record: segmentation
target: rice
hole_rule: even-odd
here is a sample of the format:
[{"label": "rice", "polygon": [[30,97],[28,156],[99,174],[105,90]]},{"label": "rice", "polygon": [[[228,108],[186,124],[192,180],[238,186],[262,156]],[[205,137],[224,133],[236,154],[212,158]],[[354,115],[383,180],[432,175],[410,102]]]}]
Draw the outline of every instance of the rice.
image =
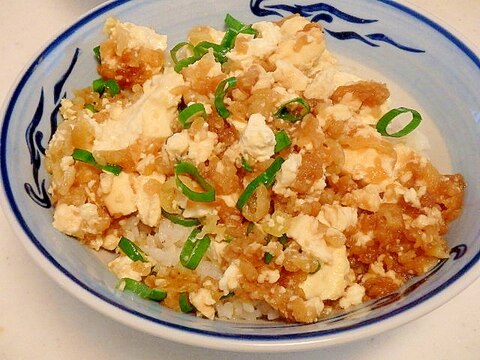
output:
[{"label": "rice", "polygon": [[[88,88],[77,91],[72,99],[63,99],[60,111],[64,119],[53,136],[46,153],[47,169],[51,175],[50,193],[55,207],[52,226],[96,250],[103,248],[116,254],[107,267],[120,279],[129,278],[167,293],[161,304],[178,311],[189,311],[201,317],[253,321],[260,319],[310,323],[396,290],[412,277],[423,274],[449,253],[445,237],[449,224],[461,213],[465,184],[461,175],[441,175],[423,154],[429,140],[417,130],[399,141],[383,137],[374,126],[388,109],[388,86],[339,71],[335,57],[326,50],[322,28],[297,15],[278,22],[263,22],[243,26],[231,47],[219,53],[211,43],[200,51],[199,45],[223,40],[226,33],[207,26],[193,28],[188,35],[188,43],[172,61],[165,55],[166,37],[144,27],[110,18],[105,25],[106,40],[100,44],[99,74],[105,79],[115,80],[121,87],[120,93],[100,93]],[[182,124],[180,111],[193,105],[202,110]],[[95,164],[76,159],[75,148],[91,152]],[[135,257],[119,247],[120,240],[134,249]],[[228,78],[233,88],[218,87]],[[288,140],[279,145],[280,132]],[[186,294],[191,307],[181,303]],[[180,174],[180,164],[190,170]],[[121,171],[112,174],[112,165]]]}]

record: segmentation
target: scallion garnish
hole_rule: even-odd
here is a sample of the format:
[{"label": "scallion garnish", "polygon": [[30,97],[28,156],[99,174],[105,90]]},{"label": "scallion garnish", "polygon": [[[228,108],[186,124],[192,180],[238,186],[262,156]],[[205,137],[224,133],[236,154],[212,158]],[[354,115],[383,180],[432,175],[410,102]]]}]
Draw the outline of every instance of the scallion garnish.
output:
[{"label": "scallion garnish", "polygon": [[319,260],[317,259],[315,259],[315,260],[317,264],[316,268],[310,272],[308,273],[310,274],[314,274],[318,272],[321,268],[321,264]]},{"label": "scallion garnish", "polygon": [[242,167],[245,171],[250,173],[253,172],[253,168],[252,167],[243,156],[241,159]]},{"label": "scallion garnish", "polygon": [[132,292],[141,297],[145,299],[156,301],[161,301],[165,299],[167,295],[165,291],[148,287],[148,286],[141,282],[128,278],[122,278],[118,286],[124,290]]},{"label": "scallion garnish", "polygon": [[204,105],[201,103],[195,103],[188,106],[179,113],[178,119],[181,124],[182,124],[183,128],[188,129],[192,126],[191,125],[196,117],[200,116],[206,119],[207,117],[206,111]]},{"label": "scallion garnish", "polygon": [[191,44],[187,42],[180,42],[171,49],[170,54],[174,64],[176,64],[180,61],[177,56],[178,52],[182,49],[186,47],[190,48],[189,49],[192,53],[193,54],[195,53],[194,50],[195,47]]},{"label": "scallion garnish", "polygon": [[286,234],[284,234],[278,238],[278,241],[281,245],[282,243],[283,249],[285,249],[288,243],[288,238]]},{"label": "scallion garnish", "polygon": [[258,186],[262,183],[267,186],[271,186],[275,180],[276,173],[279,171],[285,159],[278,157],[274,161],[268,168],[249,183],[243,192],[240,196],[236,204],[236,206],[240,211]]},{"label": "scallion garnish", "polygon": [[222,64],[226,62],[227,60],[226,54],[230,49],[222,45],[220,45],[213,43],[205,41],[198,43],[195,49],[196,51],[199,56],[202,56],[208,52],[208,49],[212,49],[216,61]]},{"label": "scallion garnish", "polygon": [[74,149],[72,155],[73,159],[77,160],[96,167],[104,171],[112,173],[115,175],[119,175],[122,170],[122,166],[109,164],[103,165],[99,164],[95,159],[92,153],[86,150],[80,149]]},{"label": "scallion garnish", "polygon": [[275,153],[278,153],[291,145],[292,143],[290,139],[285,130],[278,131],[275,135],[276,144],[274,150]]},{"label": "scallion garnish", "polygon": [[223,118],[228,118],[230,115],[230,111],[226,107],[224,101],[225,95],[226,97],[227,92],[237,85],[237,79],[234,77],[230,77],[220,82],[215,91],[214,103],[217,111],[219,115]]},{"label": "scallion garnish", "polygon": [[117,95],[120,91],[120,87],[118,83],[114,80],[112,79],[106,79],[100,78],[93,81],[92,86],[93,91],[98,93],[102,96],[107,89],[111,96],[113,96]]},{"label": "scallion garnish", "polygon": [[248,236],[254,229],[255,223],[253,222],[249,222],[246,229],[246,234],[244,235]]},{"label": "scallion garnish", "polygon": [[92,113],[96,113],[98,112],[95,107],[94,104],[89,103],[84,105],[84,108],[92,112]]},{"label": "scallion garnish", "polygon": [[188,293],[186,292],[182,292],[179,296],[179,306],[181,311],[185,313],[188,313],[194,310],[195,310],[195,308],[191,303],[189,300]]},{"label": "scallion garnish", "polygon": [[273,260],[274,256],[274,255],[269,252],[265,252],[264,255],[264,260],[265,264],[268,264]]},{"label": "scallion garnish", "polygon": [[165,218],[176,224],[186,227],[190,227],[197,226],[201,224],[199,220],[198,219],[190,218],[185,218],[179,215],[172,214],[166,211],[162,208],[161,213]]},{"label": "scallion garnish", "polygon": [[[185,162],[180,162],[175,165],[175,171],[176,183],[184,195],[188,197],[190,200],[198,202],[211,202],[215,201],[215,190],[200,174],[197,168],[192,164]],[[180,179],[180,175],[188,175],[194,179],[201,187],[205,192],[199,192],[192,190]]]},{"label": "scallion garnish", "polygon": [[144,262],[148,261],[144,258],[144,254],[140,247],[139,247],[134,243],[132,241],[125,237],[121,237],[118,246],[123,252],[126,256],[127,256],[133,261],[139,261]]},{"label": "scallion garnish", "polygon": [[100,46],[96,46],[93,50],[94,56],[98,63],[101,63],[101,57],[100,50]]},{"label": "scallion garnish", "polygon": [[206,234],[202,239],[197,239],[196,236],[200,233],[200,229],[194,229],[188,237],[181,251],[180,256],[180,261],[183,266],[189,269],[194,270],[196,269],[210,245],[210,239]]},{"label": "scallion garnish", "polygon": [[229,14],[227,12],[227,14],[224,21],[226,25],[229,29],[233,30],[238,33],[250,34],[255,36],[259,35],[258,34],[257,30],[253,29],[251,23],[250,25],[244,24]]},{"label": "scallion garnish", "polygon": [[220,297],[220,300],[225,300],[230,298],[234,296],[235,296],[235,292],[229,292],[229,293]]},{"label": "scallion garnish", "polygon": [[[419,126],[422,120],[422,118],[419,112],[413,109],[403,107],[399,107],[389,111],[381,117],[377,123],[376,128],[379,133],[383,136],[399,138],[409,134]],[[388,133],[387,128],[393,120],[395,118],[400,115],[408,112],[412,114],[412,118],[410,122],[402,129],[394,133]]]},{"label": "scallion garnish", "polygon": [[280,107],[275,114],[275,116],[281,119],[291,122],[296,122],[302,120],[304,116],[310,113],[310,107],[308,103],[302,98],[298,97],[287,102]]}]

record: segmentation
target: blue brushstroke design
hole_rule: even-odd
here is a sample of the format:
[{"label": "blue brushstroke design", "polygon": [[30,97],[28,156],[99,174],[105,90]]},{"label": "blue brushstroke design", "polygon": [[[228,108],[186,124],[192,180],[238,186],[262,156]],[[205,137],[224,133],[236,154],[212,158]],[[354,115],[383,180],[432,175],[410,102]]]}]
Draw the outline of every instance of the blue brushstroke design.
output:
[{"label": "blue brushstroke design", "polygon": [[[29,183],[24,183],[24,188],[28,196],[38,205],[44,208],[50,208],[52,204],[47,191],[46,179],[40,177],[40,170],[42,166],[42,161],[45,154],[47,145],[42,143],[45,137],[43,132],[38,129],[41,122],[45,114],[45,91],[42,86],[40,93],[38,104],[30,122],[25,132],[25,138],[30,156],[30,160],[32,167],[32,171],[33,185]],[[47,144],[50,141],[58,126],[58,115],[61,104],[61,100],[66,97],[66,91],[64,91],[65,84],[77,63],[81,51],[78,47],[74,53],[70,62],[66,70],[55,84],[53,88],[53,109],[48,117],[50,128]]]},{"label": "blue brushstroke design", "polygon": [[378,47],[380,46],[376,44],[372,42],[371,42],[362,36],[355,32],[351,31],[347,31],[337,32],[325,29],[325,33],[326,32],[333,37],[339,40],[358,40],[372,47]]},{"label": "blue brushstroke design", "polygon": [[44,111],[44,103],[45,99],[44,90],[42,87],[40,97],[37,107],[31,121],[26,130],[25,138],[30,155],[30,161],[32,168],[33,186],[28,183],[24,183],[24,188],[28,196],[38,205],[45,208],[51,208],[51,202],[48,195],[45,179],[39,179],[39,172],[42,162],[42,154],[44,154],[45,149],[41,143],[43,139],[43,133],[37,130],[38,127],[42,119]]},{"label": "blue brushstroke design", "polygon": [[392,45],[402,50],[409,51],[407,52],[422,53],[426,52],[423,50],[413,48],[402,45],[395,41],[390,38],[384,34],[378,33],[372,33],[374,34],[369,34],[365,36],[372,40],[384,42]]},{"label": "blue brushstroke design", "polygon": [[[367,19],[352,15],[340,10],[337,8],[324,2],[305,5],[293,4],[295,5],[281,4],[265,4],[265,0],[250,0],[250,7],[253,14],[261,17],[273,15],[275,16],[284,17],[281,11],[287,12],[293,14],[299,14],[306,18],[311,17],[311,22],[322,22],[328,24],[332,24],[336,18],[352,24],[367,25],[379,21],[375,19]],[[392,38],[382,33],[374,33],[362,35],[357,32],[349,30],[341,31],[335,31],[325,28],[326,33],[338,40],[357,40],[371,47],[379,47],[381,43],[388,44],[406,52],[417,53],[423,53],[426,51],[413,47],[404,45],[396,41]]]}]

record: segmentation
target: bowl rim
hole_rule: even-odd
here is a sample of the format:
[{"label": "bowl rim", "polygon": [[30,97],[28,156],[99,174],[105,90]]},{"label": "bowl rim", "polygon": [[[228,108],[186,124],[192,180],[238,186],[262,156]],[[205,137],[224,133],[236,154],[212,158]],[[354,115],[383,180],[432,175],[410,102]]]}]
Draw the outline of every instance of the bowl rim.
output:
[{"label": "bowl rim", "polygon": [[[111,0],[92,9],[47,43],[32,59],[20,73],[19,77],[5,98],[1,113],[2,125],[0,140],[1,172],[2,191],[0,196],[1,204],[8,203],[8,207],[3,207],[8,222],[27,251],[41,268],[45,271],[60,285],[92,308],[124,324],[145,332],[174,341],[192,345],[225,350],[249,351],[262,352],[304,350],[343,343],[374,335],[406,323],[427,314],[448,301],[467,287],[480,276],[480,251],[453,276],[436,288],[414,301],[406,304],[391,312],[348,326],[304,334],[300,333],[283,335],[267,335],[255,334],[249,335],[229,334],[193,328],[163,321],[127,307],[99,293],[77,278],[53,258],[33,233],[17,207],[10,184],[5,156],[6,136],[15,107],[16,101],[38,64],[77,30],[99,16],[130,1],[131,0]],[[377,0],[385,5],[390,6],[424,23],[446,38],[480,68],[480,58],[463,41],[435,21],[404,5],[388,0]],[[189,335],[186,339],[182,337],[185,333]],[[444,296],[438,296],[441,292]]]}]

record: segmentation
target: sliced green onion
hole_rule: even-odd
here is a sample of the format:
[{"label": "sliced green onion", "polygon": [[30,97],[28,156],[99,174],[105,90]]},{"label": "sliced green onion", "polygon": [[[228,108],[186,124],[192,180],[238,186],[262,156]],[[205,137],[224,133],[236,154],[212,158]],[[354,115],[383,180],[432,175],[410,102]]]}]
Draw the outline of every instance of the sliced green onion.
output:
[{"label": "sliced green onion", "polygon": [[95,107],[94,104],[88,103],[90,104],[85,104],[84,107],[86,109],[92,112],[92,113],[96,113],[98,112]]},{"label": "sliced green onion", "polygon": [[161,301],[165,299],[167,295],[165,291],[148,287],[148,286],[141,282],[128,278],[123,278],[120,282],[118,287],[124,290],[132,292],[141,297],[145,299],[156,301]]},{"label": "sliced green onion", "polygon": [[[422,117],[419,112],[413,109],[403,107],[399,107],[389,111],[381,117],[377,123],[376,128],[379,133],[383,136],[393,137],[398,138],[407,135],[417,128],[420,124],[422,120]],[[408,112],[412,114],[412,118],[410,122],[402,129],[392,134],[387,132],[387,128],[393,120],[395,118],[400,115]]]},{"label": "sliced green onion", "polygon": [[290,122],[294,122],[302,120],[304,116],[310,113],[310,107],[308,103],[302,98],[298,97],[298,98],[293,99],[284,104],[279,108],[275,114],[275,116],[279,118]]},{"label": "sliced green onion", "polygon": [[278,238],[279,243],[282,244],[283,248],[285,249],[288,243],[288,238],[286,234],[283,234],[282,236]]},{"label": "sliced green onion", "polygon": [[[215,201],[215,190],[200,174],[197,168],[193,165],[189,163],[185,162],[176,163],[175,170],[176,183],[184,195],[188,197],[190,200],[198,202],[211,202]],[[185,174],[191,176],[202,188],[205,192],[197,192],[191,189],[185,184],[184,184],[180,178],[180,176]]]},{"label": "sliced green onion", "polygon": [[186,227],[190,227],[197,226],[201,224],[199,220],[198,219],[190,218],[185,218],[181,216],[169,213],[162,208],[161,213],[165,218],[176,224]]},{"label": "sliced green onion", "polygon": [[321,264],[319,260],[318,259],[314,260],[316,261],[317,265],[315,269],[312,271],[308,273],[310,274],[314,274],[318,272],[321,268]]},{"label": "sliced green onion", "polygon": [[220,297],[220,300],[225,300],[230,298],[234,296],[235,296],[235,292],[230,292],[226,295],[224,295]]},{"label": "sliced green onion", "polygon": [[111,96],[113,96],[117,95],[120,91],[120,87],[118,83],[115,80],[111,79],[106,80],[102,78],[100,78],[93,81],[92,86],[93,91],[98,93],[101,95],[105,94],[104,93],[107,89]]},{"label": "sliced green onion", "polygon": [[170,54],[174,64],[177,64],[179,61],[177,55],[178,52],[185,47],[187,47],[192,51],[190,52],[194,53],[194,46],[191,44],[187,42],[180,42],[171,49]]},{"label": "sliced green onion", "polygon": [[127,238],[125,237],[121,237],[118,246],[124,253],[127,256],[133,261],[139,261],[144,262],[148,261],[144,258],[143,254],[144,255],[143,251],[137,245]]},{"label": "sliced green onion", "polygon": [[226,32],[223,39],[222,38],[221,47],[226,50],[224,51],[229,51],[234,47],[236,38],[238,34],[239,33],[235,31],[230,29],[226,31]]},{"label": "sliced green onion", "polygon": [[242,167],[245,171],[250,173],[253,172],[253,168],[252,167],[247,161],[244,157],[241,158],[242,166]]},{"label": "sliced green onion", "polygon": [[74,159],[96,167],[104,171],[112,173],[115,175],[119,175],[122,170],[122,167],[118,165],[114,165],[110,164],[104,165],[99,164],[95,159],[92,153],[86,150],[80,149],[74,149],[72,156]]},{"label": "sliced green onion", "polygon": [[285,131],[286,130],[282,130],[278,132],[275,135],[276,144],[274,150],[275,153],[278,153],[291,145],[292,143],[288,135]]},{"label": "sliced green onion", "polygon": [[192,64],[196,62],[200,59],[199,57],[194,55],[194,56],[189,57],[181,60],[177,62],[174,66],[174,70],[178,73],[180,73],[183,68],[187,67]]},{"label": "sliced green onion", "polygon": [[200,233],[200,229],[194,229],[188,237],[181,251],[180,256],[180,261],[183,266],[194,271],[202,259],[208,249],[210,245],[210,239],[206,234],[202,239],[197,239],[196,236]]},{"label": "sliced green onion", "polygon": [[198,43],[195,49],[198,54],[202,56],[208,52],[208,49],[212,49],[216,61],[222,64],[226,62],[228,60],[226,56],[226,54],[230,49],[222,45],[220,45],[213,43],[205,41]]},{"label": "sliced green onion", "polygon": [[179,306],[181,311],[185,313],[188,313],[194,310],[195,310],[195,308],[191,303],[189,300],[188,293],[184,292],[181,292],[179,296]]},{"label": "sliced green onion", "polygon": [[230,111],[226,107],[224,101],[225,95],[226,97],[227,92],[237,85],[237,79],[234,77],[230,77],[220,82],[215,91],[215,95],[214,102],[216,109],[219,115],[223,118],[228,118],[230,115]]},{"label": "sliced green onion", "polygon": [[267,252],[265,253],[264,254],[264,260],[265,264],[270,264],[274,257],[274,255],[268,252]]},{"label": "sliced green onion", "polygon": [[207,114],[204,105],[201,103],[195,103],[190,105],[184,109],[179,113],[178,119],[181,124],[182,124],[183,128],[188,129],[192,126],[191,125],[196,117],[201,116],[205,119],[207,118]]},{"label": "sliced green onion", "polygon": [[245,235],[248,236],[254,229],[255,223],[253,222],[249,222],[247,226],[246,233]]},{"label": "sliced green onion", "polygon": [[258,186],[262,183],[267,186],[271,186],[275,180],[276,173],[279,171],[285,159],[278,157],[274,161],[265,171],[260,174],[253,180],[249,183],[243,192],[240,196],[235,206],[240,210],[241,210]]},{"label": "sliced green onion", "polygon": [[227,27],[237,32],[238,33],[250,34],[255,36],[259,35],[258,34],[257,30],[253,29],[252,25],[248,25],[244,24],[229,14],[227,12],[227,14],[224,21]]},{"label": "sliced green onion", "polygon": [[93,48],[93,50],[94,56],[98,63],[101,63],[101,57],[100,50],[100,46],[97,46]]}]

